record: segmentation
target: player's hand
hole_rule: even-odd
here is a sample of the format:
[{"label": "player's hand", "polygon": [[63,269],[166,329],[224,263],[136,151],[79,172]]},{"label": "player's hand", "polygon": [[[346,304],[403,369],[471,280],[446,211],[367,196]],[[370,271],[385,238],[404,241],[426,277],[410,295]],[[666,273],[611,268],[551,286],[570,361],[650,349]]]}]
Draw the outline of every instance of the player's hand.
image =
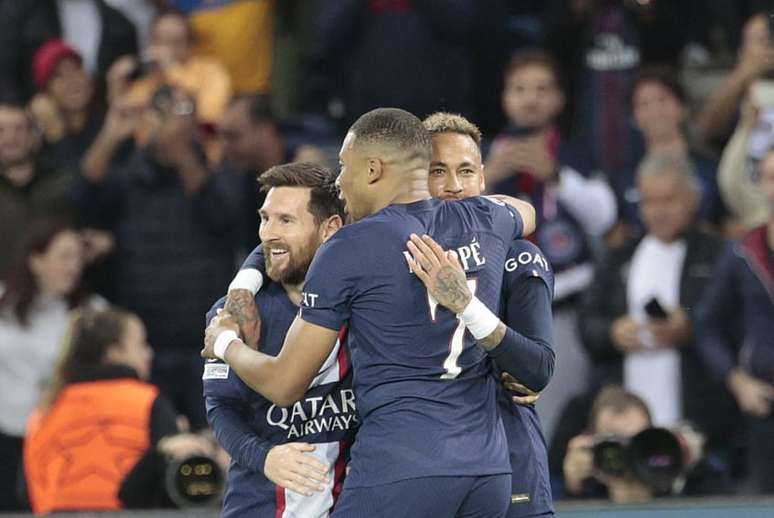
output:
[{"label": "player's hand", "polygon": [[520,394],[517,396],[512,396],[512,401],[519,405],[527,405],[534,404],[538,399],[541,393],[533,391],[522,384],[515,378],[504,371],[501,375],[501,381],[506,390]]},{"label": "player's hand", "polygon": [[255,298],[251,291],[246,289],[232,289],[228,293],[226,302],[224,308],[234,319],[239,327],[239,332],[247,345],[254,349],[258,350],[258,343],[260,338],[261,318],[255,303]]},{"label": "player's hand", "polygon": [[277,485],[309,497],[315,492],[324,490],[330,479],[328,474],[329,468],[313,456],[307,453],[316,450],[313,445],[305,443],[288,443],[272,447],[267,455],[264,467],[264,473],[267,478]]},{"label": "player's hand", "polygon": [[740,409],[745,413],[760,418],[768,416],[771,412],[772,402],[774,402],[774,386],[751,376],[740,369],[733,369],[728,377],[728,387],[734,396]]},{"label": "player's hand", "polygon": [[203,358],[212,359],[216,359],[214,352],[214,345],[217,338],[220,333],[227,330],[231,330],[238,334],[239,332],[239,326],[227,311],[219,310],[217,315],[211,320],[205,331],[204,347],[200,353]]},{"label": "player's hand", "polygon": [[594,441],[593,435],[579,435],[570,440],[568,444],[563,465],[563,472],[567,490],[572,494],[579,494],[582,490],[583,482],[592,476],[593,472],[593,457],[592,448]]},{"label": "player's hand", "polygon": [[462,313],[473,296],[468,286],[465,273],[457,258],[456,253],[444,251],[430,236],[424,235],[420,237],[412,233],[407,246],[413,258],[407,258],[410,267],[427,289],[429,294],[440,304],[456,314]]}]

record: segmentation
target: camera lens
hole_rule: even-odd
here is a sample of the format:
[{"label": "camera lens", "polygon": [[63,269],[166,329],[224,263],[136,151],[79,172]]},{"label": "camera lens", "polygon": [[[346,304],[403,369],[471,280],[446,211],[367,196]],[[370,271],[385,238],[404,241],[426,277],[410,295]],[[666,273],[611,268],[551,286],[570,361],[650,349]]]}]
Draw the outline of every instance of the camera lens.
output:
[{"label": "camera lens", "polygon": [[202,507],[215,503],[220,497],[224,483],[223,472],[213,459],[203,456],[192,456],[184,459],[171,462],[167,467],[166,488],[171,501],[179,508]]},{"label": "camera lens", "polygon": [[629,462],[627,450],[623,440],[613,437],[609,437],[598,440],[594,445],[592,450],[594,467],[603,473],[614,476],[623,476],[628,470]]}]

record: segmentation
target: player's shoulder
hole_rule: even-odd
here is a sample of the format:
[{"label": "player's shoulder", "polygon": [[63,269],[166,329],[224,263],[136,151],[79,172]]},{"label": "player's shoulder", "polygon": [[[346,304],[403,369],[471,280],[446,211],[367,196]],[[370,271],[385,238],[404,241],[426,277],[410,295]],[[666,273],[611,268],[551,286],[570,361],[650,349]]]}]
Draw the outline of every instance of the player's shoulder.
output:
[{"label": "player's shoulder", "polygon": [[505,270],[506,280],[512,282],[527,278],[542,278],[553,292],[554,276],[552,268],[545,255],[539,247],[533,243],[525,239],[518,239],[512,241],[509,248],[505,264]]}]

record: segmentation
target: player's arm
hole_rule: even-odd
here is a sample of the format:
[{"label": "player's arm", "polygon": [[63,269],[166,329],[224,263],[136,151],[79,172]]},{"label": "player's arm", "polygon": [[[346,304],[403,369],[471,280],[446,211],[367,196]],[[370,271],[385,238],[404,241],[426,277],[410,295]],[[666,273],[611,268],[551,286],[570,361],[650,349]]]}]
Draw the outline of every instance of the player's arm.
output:
[{"label": "player's arm", "polygon": [[[313,456],[304,454],[314,450],[315,446],[305,443],[290,443],[276,445],[256,434],[244,417],[250,412],[249,404],[252,398],[252,392],[236,374],[226,368],[225,378],[223,374],[223,364],[207,363],[204,370],[203,382],[207,418],[218,442],[228,453],[235,462],[250,471],[263,473],[273,483],[308,496],[314,491],[323,490],[322,484],[327,482],[328,468]],[[222,297],[207,314],[207,323],[211,322],[226,300]]]},{"label": "player's arm", "polygon": [[484,196],[487,198],[508,205],[516,210],[522,218],[523,228],[521,237],[527,236],[534,232],[536,228],[536,212],[534,207],[529,203],[510,196],[498,194]]},{"label": "player's arm", "polygon": [[339,331],[307,322],[297,316],[289,330],[279,355],[275,357],[261,353],[247,346],[237,335],[239,328],[234,319],[226,312],[221,312],[212,321],[205,332],[205,347],[201,353],[204,358],[220,358],[227,362],[250,388],[280,406],[289,406],[301,399],[335,345]]},{"label": "player's arm", "polygon": [[[407,245],[413,257],[409,260],[411,268],[425,285],[431,295],[443,306],[458,314],[478,343],[496,360],[501,368],[517,378],[531,391],[538,391],[545,387],[553,371],[554,355],[552,348],[550,297],[550,292],[542,281],[513,294],[513,312],[508,321],[518,322],[518,329],[526,333],[510,328],[469,291],[464,271],[453,252],[446,252],[430,237],[413,235]],[[521,300],[515,300],[520,296],[527,296],[533,302],[540,305],[538,312]],[[524,315],[518,313],[519,309],[525,310],[534,317],[521,322]]]},{"label": "player's arm", "polygon": [[225,306],[225,310],[232,315],[239,326],[240,333],[246,344],[256,347],[260,336],[260,329],[261,319],[255,303],[255,296],[263,285],[263,280],[266,272],[264,256],[262,246],[258,245],[245,260],[239,271],[229,286]]},{"label": "player's arm", "polygon": [[504,316],[507,327],[505,335],[500,343],[490,351],[490,355],[497,363],[500,368],[515,378],[530,391],[538,392],[544,389],[550,380],[554,370],[555,354],[553,347],[552,318],[552,299],[549,287],[541,277],[521,277],[517,283],[506,290]]}]

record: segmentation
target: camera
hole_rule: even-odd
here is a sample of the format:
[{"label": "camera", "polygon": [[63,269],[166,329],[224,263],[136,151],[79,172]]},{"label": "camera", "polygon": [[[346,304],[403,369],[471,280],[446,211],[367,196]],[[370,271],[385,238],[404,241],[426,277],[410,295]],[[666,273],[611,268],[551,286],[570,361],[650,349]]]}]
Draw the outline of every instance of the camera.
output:
[{"label": "camera", "polygon": [[601,436],[596,438],[592,451],[594,468],[604,474],[617,477],[632,476],[649,487],[658,495],[665,495],[671,493],[675,482],[695,461],[681,434],[662,428],[653,427],[646,429],[629,439],[613,436]]},{"label": "camera", "polygon": [[180,459],[172,460],[167,464],[165,476],[165,489],[169,498],[176,507],[181,508],[203,507],[213,505],[220,499],[224,486],[224,473],[214,459],[201,455],[193,455]]}]

